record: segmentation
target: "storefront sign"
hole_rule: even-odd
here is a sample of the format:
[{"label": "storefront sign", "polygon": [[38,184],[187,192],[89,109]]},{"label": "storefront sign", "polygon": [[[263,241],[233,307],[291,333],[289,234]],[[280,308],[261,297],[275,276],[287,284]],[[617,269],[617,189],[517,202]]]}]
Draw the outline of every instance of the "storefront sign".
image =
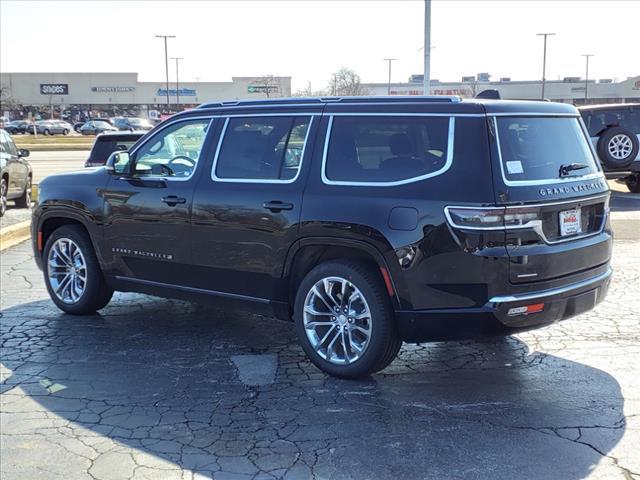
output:
[{"label": "storefront sign", "polygon": [[264,93],[268,91],[269,92],[278,92],[278,86],[276,85],[249,85],[248,88],[248,93],[260,93],[260,92]]},{"label": "storefront sign", "polygon": [[135,91],[135,87],[125,86],[91,86],[91,91],[99,93],[110,93],[127,92],[131,92]]},{"label": "storefront sign", "polygon": [[[179,93],[179,96],[196,96],[197,94],[196,89],[180,88],[177,92],[176,89],[169,89],[169,96],[176,96],[176,92]],[[167,96],[167,89],[158,88],[156,96]]]},{"label": "storefront sign", "polygon": [[68,95],[68,84],[40,84],[40,93],[43,95]]}]

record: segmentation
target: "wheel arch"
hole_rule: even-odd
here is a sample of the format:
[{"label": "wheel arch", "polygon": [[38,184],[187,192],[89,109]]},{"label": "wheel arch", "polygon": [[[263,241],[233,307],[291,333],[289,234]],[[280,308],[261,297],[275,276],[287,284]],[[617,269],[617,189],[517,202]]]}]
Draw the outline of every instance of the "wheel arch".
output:
[{"label": "wheel arch", "polygon": [[359,240],[328,237],[310,237],[299,240],[293,244],[288,253],[283,270],[282,276],[286,290],[282,294],[292,309],[298,286],[304,277],[317,265],[324,262],[343,258],[356,259],[369,263],[375,266],[389,294],[394,309],[400,309],[400,302],[397,286],[394,282],[394,277],[384,256],[376,247],[367,242]]}]

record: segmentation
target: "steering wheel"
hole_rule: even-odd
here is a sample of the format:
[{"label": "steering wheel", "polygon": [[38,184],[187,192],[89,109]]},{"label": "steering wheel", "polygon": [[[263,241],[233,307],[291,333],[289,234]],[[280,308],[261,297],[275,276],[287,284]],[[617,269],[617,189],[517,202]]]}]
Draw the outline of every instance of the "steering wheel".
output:
[{"label": "steering wheel", "polygon": [[185,165],[185,164],[189,167],[194,168],[196,164],[194,160],[187,156],[180,155],[171,159],[168,163],[168,165],[177,164]]}]

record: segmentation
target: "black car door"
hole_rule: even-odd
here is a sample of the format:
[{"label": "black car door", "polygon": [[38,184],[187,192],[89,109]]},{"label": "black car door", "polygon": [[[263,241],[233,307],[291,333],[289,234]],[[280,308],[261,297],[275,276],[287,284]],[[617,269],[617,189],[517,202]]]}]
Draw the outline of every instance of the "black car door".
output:
[{"label": "black car door", "polygon": [[194,267],[193,285],[203,289],[262,300],[276,298],[282,269],[288,250],[297,237],[304,185],[309,165],[319,112],[311,112],[286,114],[238,115],[227,117],[221,125],[211,171],[204,173],[194,197],[192,220],[193,253],[199,266]]},{"label": "black car door", "polygon": [[191,258],[191,238],[190,217],[194,187],[203,168],[201,162],[207,147],[206,138],[212,121],[211,117],[193,117],[169,123],[129,154],[130,175],[113,175],[104,192],[105,225],[104,236],[109,273],[135,280],[160,282],[172,285],[181,285],[188,281]]}]

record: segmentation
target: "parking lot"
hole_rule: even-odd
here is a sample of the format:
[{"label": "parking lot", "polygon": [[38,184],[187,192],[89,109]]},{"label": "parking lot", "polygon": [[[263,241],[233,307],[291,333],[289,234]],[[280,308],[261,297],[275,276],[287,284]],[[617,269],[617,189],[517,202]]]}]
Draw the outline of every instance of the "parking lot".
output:
[{"label": "parking lot", "polygon": [[640,247],[637,199],[625,196],[615,201],[614,226],[617,234],[613,262],[615,274],[607,300],[594,311],[553,326],[510,338],[404,346],[397,360],[381,373],[361,382],[330,379],[310,364],[297,345],[290,323],[135,294],[118,294],[100,316],[72,317],[60,313],[48,298],[40,272],[35,267],[28,241],[2,252],[2,352],[2,456],[0,468],[6,480],[34,478],[93,479],[406,478],[497,478],[640,479],[640,384],[637,379],[640,356]]}]

